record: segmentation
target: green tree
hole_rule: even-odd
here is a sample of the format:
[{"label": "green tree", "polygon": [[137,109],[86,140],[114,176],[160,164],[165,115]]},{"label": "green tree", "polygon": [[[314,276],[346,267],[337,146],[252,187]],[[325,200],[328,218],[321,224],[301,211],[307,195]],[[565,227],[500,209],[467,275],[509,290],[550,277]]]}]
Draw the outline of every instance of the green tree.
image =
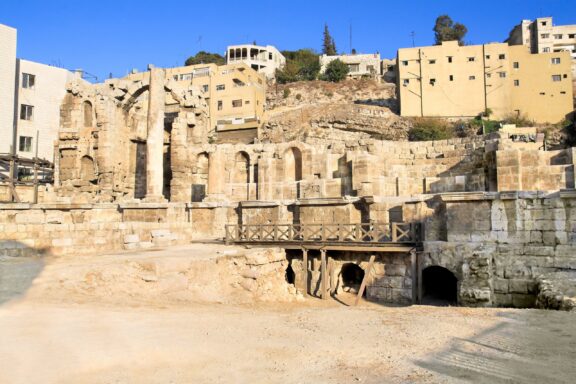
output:
[{"label": "green tree", "polygon": [[320,76],[321,80],[329,81],[334,82],[338,82],[344,80],[349,72],[349,68],[347,64],[338,59],[337,59],[330,62],[326,67],[325,72]]},{"label": "green tree", "polygon": [[313,80],[317,78],[320,68],[318,54],[310,49],[301,49],[296,51],[282,51],[282,53],[286,59],[286,64],[284,68],[276,71],[276,80],[281,84],[298,81]]},{"label": "green tree", "polygon": [[212,63],[219,65],[225,65],[225,58],[219,54],[215,53],[211,53],[204,51],[198,51],[195,56],[191,56],[185,61],[185,65],[205,64]]},{"label": "green tree", "polygon": [[329,30],[327,24],[325,24],[323,35],[322,53],[328,55],[336,55],[337,53],[334,38],[330,35]]},{"label": "green tree", "polygon": [[458,23],[454,23],[450,16],[446,15],[440,15],[436,20],[433,30],[435,33],[435,44],[440,46],[443,41],[458,41],[459,45],[461,46],[465,45],[463,40],[467,32],[467,29],[465,25]]}]

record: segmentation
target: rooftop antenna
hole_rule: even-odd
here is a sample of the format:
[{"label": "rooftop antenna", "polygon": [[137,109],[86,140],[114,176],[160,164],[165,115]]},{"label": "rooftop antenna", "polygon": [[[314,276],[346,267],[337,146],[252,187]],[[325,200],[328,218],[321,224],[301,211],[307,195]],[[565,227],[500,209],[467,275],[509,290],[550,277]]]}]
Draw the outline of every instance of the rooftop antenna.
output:
[{"label": "rooftop antenna", "polygon": [[202,45],[202,35],[199,35],[198,39],[197,40],[197,44],[198,44],[200,49],[199,50],[200,52]]},{"label": "rooftop antenna", "polygon": [[352,55],[352,25],[350,20],[349,27],[349,38],[350,52]]},{"label": "rooftop antenna", "polygon": [[410,33],[412,41],[412,46],[415,47],[415,32],[413,31]]}]

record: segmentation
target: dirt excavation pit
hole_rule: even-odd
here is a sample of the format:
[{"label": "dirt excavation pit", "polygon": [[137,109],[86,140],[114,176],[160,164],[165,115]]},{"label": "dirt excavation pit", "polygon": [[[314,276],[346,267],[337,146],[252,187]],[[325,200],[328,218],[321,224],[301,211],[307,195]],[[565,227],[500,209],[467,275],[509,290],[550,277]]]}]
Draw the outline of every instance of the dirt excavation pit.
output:
[{"label": "dirt excavation pit", "polygon": [[[26,267],[21,259],[16,269],[8,268],[12,261],[3,259],[0,279],[26,277],[28,288],[2,302],[0,309],[0,383],[284,383],[469,383],[572,383],[576,373],[573,357],[576,352],[576,324],[573,313],[558,311],[422,306],[390,306],[362,301],[356,308],[340,301],[303,297],[289,282],[295,278],[284,253],[276,249],[249,249],[202,244],[157,250],[102,255],[47,258]],[[362,271],[348,265],[342,272],[349,296],[356,288]],[[7,276],[12,269],[18,276]]]}]

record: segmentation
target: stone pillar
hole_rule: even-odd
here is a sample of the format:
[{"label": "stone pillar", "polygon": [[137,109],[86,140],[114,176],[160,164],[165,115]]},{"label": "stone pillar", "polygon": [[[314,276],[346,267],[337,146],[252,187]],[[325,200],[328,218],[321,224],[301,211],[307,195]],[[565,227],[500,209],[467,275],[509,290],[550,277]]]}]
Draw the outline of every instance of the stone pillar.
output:
[{"label": "stone pillar", "polygon": [[165,77],[165,70],[151,67],[149,71],[150,80],[149,85],[147,125],[147,139],[146,144],[147,154],[146,163],[147,180],[145,201],[156,202],[161,202],[165,201],[163,194],[163,183],[164,163],[163,158],[165,104],[165,93],[164,89]]}]

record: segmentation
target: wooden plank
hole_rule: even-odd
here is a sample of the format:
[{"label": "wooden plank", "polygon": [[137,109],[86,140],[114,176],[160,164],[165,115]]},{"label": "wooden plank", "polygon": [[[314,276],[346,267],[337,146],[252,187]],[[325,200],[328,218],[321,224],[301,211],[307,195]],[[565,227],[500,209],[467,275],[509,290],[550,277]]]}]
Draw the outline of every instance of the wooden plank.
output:
[{"label": "wooden plank", "polygon": [[334,260],[331,256],[328,259],[328,266],[329,286],[329,294],[331,295],[335,294],[335,290],[336,288],[334,280],[335,267],[334,266]]},{"label": "wooden plank", "polygon": [[373,253],[370,257],[368,266],[365,271],[364,277],[361,284],[358,294],[355,301],[354,306],[357,306],[361,298],[362,297],[372,270],[375,258],[376,257]]},{"label": "wooden plank", "polygon": [[302,278],[304,282],[304,296],[307,296],[309,291],[308,282],[309,271],[308,270],[308,250],[306,249],[302,249],[303,255],[302,277]]},{"label": "wooden plank", "polygon": [[326,251],[325,249],[321,249],[321,297],[324,301],[328,299],[326,292],[327,294],[327,286],[326,255]]}]

